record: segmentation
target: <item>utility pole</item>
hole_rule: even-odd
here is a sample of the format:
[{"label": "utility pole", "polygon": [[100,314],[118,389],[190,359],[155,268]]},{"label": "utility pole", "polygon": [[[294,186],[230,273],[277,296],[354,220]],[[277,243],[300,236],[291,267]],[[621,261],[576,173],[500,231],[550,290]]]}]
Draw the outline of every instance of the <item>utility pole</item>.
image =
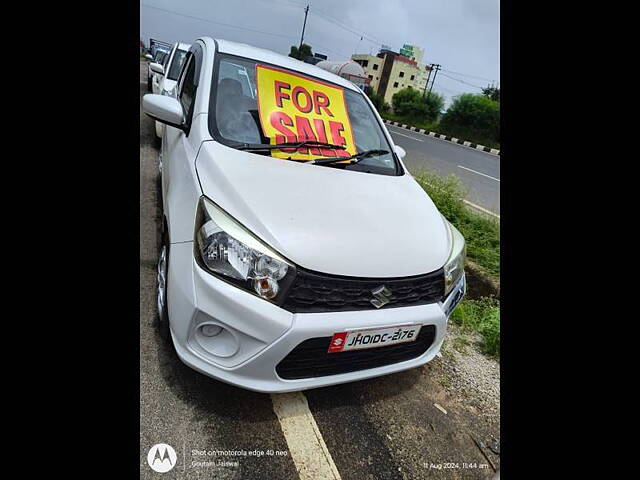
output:
[{"label": "utility pole", "polygon": [[299,52],[298,54],[300,55],[300,51],[303,43],[304,33],[305,30],[307,17],[309,9],[309,5],[307,5],[305,9],[305,16],[303,26],[300,43],[298,51]]},{"label": "utility pole", "polygon": [[429,93],[431,93],[431,91],[435,82],[436,76],[437,76],[437,72],[441,69],[441,65],[439,64],[433,64],[433,67],[435,67],[435,71],[433,80],[429,89]]},{"label": "utility pole", "polygon": [[429,73],[423,92],[423,100],[426,96],[426,94],[427,88],[429,84],[431,73],[431,72],[433,69],[434,64],[430,64]]}]

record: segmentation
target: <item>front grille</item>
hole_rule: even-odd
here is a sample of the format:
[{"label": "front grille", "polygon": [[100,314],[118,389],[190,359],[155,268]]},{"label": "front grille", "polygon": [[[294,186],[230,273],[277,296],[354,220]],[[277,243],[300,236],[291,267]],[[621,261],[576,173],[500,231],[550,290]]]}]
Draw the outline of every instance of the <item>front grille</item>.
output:
[{"label": "front grille", "polygon": [[282,307],[294,313],[329,312],[340,311],[369,310],[375,309],[371,302],[374,297],[371,291],[383,285],[391,291],[390,301],[380,309],[427,304],[440,301],[444,295],[444,282],[443,269],[430,273],[418,276],[398,278],[369,278],[347,277],[317,273],[302,269],[298,269],[294,281],[283,302]]},{"label": "front grille", "polygon": [[332,337],[312,338],[301,343],[290,352],[276,367],[276,371],[280,377],[287,380],[320,377],[363,370],[392,364],[416,358],[425,353],[432,344],[435,337],[435,325],[427,325],[422,327],[415,341],[370,349],[357,350],[335,353],[327,353]]}]

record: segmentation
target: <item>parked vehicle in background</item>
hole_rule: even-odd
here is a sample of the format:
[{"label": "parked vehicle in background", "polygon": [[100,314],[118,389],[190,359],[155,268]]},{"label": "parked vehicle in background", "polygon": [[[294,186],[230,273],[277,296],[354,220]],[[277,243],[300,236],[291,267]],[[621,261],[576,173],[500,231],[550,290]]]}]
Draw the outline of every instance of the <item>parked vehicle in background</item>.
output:
[{"label": "parked vehicle in background", "polygon": [[162,50],[168,53],[172,46],[172,44],[167,42],[161,41],[154,39],[150,39],[149,46],[149,50],[152,57],[155,57],[155,55],[158,50]]},{"label": "parked vehicle in background", "polygon": [[[151,89],[152,93],[162,95],[175,96],[175,89],[177,80],[182,68],[187,52],[192,45],[178,42],[174,44],[164,60],[162,67],[162,74],[157,72],[152,78],[151,85]],[[163,124],[155,121],[156,136],[161,139],[164,129]]]},{"label": "parked vehicle in background", "polygon": [[[164,63],[167,61],[170,49],[157,49],[153,57],[150,53],[144,56],[149,60],[147,76],[147,88],[151,93],[154,78],[161,74],[159,73],[164,70]],[[162,65],[162,69],[158,67]]]},{"label": "parked vehicle in background", "polygon": [[465,294],[465,238],[441,215],[430,198],[408,172],[402,160],[406,152],[394,142],[370,100],[356,85],[340,76],[274,52],[228,41],[200,38],[191,46],[178,80],[176,96],[148,94],[143,97],[143,112],[165,125],[159,161],[163,215],[162,244],[158,265],[158,311],[179,358],[187,365],[207,375],[244,388],[265,392],[293,391],[365,379],[417,367],[435,358],[443,343],[449,316]]}]

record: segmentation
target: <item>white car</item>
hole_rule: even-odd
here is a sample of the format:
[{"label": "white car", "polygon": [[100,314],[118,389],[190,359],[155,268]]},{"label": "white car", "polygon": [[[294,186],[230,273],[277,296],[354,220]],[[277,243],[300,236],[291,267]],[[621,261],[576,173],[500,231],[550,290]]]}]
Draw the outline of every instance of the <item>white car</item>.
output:
[{"label": "white car", "polygon": [[[152,86],[151,90],[155,94],[175,96],[175,89],[178,77],[181,71],[187,52],[191,45],[184,43],[175,43],[169,52],[163,60],[161,67],[151,65],[156,73],[152,79]],[[161,139],[163,132],[163,124],[156,121],[155,124],[156,136]]]},{"label": "white car", "polygon": [[151,54],[146,54],[145,57],[150,62],[147,66],[147,87],[148,91],[153,92],[153,87],[154,77],[159,75],[164,71],[160,67],[165,61],[169,52],[169,50],[158,49],[153,57]]},{"label": "white car", "polygon": [[403,165],[404,150],[395,144],[373,105],[358,87],[337,75],[277,53],[229,41],[200,38],[191,47],[178,82],[176,97],[148,94],[143,97],[143,112],[167,126],[162,140],[160,163],[163,216],[162,245],[158,266],[158,309],[181,361],[212,378],[255,391],[270,392],[294,391],[380,376],[420,366],[434,358],[441,348],[450,314],[465,293],[465,241],[459,232],[446,220]]}]

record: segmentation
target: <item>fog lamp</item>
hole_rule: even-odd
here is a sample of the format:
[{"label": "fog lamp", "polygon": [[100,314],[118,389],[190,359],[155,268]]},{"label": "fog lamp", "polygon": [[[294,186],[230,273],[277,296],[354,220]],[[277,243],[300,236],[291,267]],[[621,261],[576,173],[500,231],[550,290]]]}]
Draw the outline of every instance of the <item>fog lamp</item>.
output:
[{"label": "fog lamp", "polygon": [[202,325],[200,328],[202,335],[203,335],[207,337],[213,337],[220,334],[223,328],[217,325],[207,324],[206,325]]}]

